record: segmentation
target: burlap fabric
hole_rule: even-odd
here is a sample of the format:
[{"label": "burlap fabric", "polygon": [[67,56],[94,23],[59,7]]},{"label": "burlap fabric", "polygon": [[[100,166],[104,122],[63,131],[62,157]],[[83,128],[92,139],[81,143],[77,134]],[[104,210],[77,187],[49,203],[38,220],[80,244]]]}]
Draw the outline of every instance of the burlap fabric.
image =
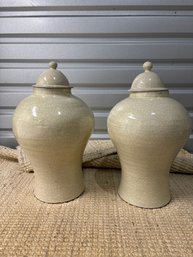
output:
[{"label": "burlap fabric", "polygon": [[34,174],[23,172],[20,165],[16,162],[0,158],[0,165],[0,254],[1,257],[193,257],[193,175],[170,174],[170,181],[172,197],[172,201],[165,207],[158,209],[143,209],[132,206],[121,200],[117,193],[117,189],[120,179],[120,170],[94,169],[84,169],[84,177],[86,188],[84,193],[78,198],[73,201],[62,204],[48,204],[38,201],[33,195]]},{"label": "burlap fabric", "polygon": [[[120,169],[120,164],[118,156],[115,148],[110,140],[90,140],[85,150],[83,158],[83,167],[105,168]],[[0,146],[0,157],[5,158],[11,160],[18,161],[24,171],[29,172],[33,171],[30,163],[27,157],[21,148],[22,147],[17,147],[17,150],[11,149],[6,147]],[[193,154],[190,153],[183,149],[179,153],[173,164],[171,168],[171,172],[188,173],[193,173]]]}]

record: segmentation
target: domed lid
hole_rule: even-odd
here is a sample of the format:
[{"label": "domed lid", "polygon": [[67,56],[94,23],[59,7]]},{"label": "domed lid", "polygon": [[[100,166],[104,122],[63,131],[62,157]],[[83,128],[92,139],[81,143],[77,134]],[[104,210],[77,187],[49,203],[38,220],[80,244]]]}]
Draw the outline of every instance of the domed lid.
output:
[{"label": "domed lid", "polygon": [[134,80],[131,86],[130,92],[145,92],[160,91],[164,91],[168,90],[164,85],[157,74],[151,71],[153,64],[150,62],[148,61],[143,64],[143,66],[144,72],[138,75]]},{"label": "domed lid", "polygon": [[33,86],[37,87],[50,88],[55,88],[70,87],[68,79],[66,78],[62,72],[56,69],[57,67],[57,63],[52,61],[52,62],[49,63],[49,69],[45,70],[44,72],[40,74],[37,80],[35,85]]}]

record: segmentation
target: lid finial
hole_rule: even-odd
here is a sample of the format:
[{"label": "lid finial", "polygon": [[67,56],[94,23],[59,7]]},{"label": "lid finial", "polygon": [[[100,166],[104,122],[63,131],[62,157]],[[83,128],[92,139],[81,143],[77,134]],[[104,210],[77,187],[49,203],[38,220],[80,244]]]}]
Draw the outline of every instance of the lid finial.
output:
[{"label": "lid finial", "polygon": [[153,64],[149,61],[148,61],[143,64],[143,68],[145,72],[150,71],[151,71],[152,67],[153,69]]},{"label": "lid finial", "polygon": [[52,61],[50,62],[49,63],[49,68],[56,69],[57,67],[57,63],[53,61]]}]

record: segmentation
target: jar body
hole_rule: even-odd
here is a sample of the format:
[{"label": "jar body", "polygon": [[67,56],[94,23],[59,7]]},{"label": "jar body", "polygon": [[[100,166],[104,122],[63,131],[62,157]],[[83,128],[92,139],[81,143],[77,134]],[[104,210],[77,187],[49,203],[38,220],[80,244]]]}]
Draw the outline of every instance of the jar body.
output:
[{"label": "jar body", "polygon": [[120,159],[122,170],[121,181],[119,187],[118,192],[122,199],[129,203],[140,207],[149,208],[157,208],[165,205],[170,201],[169,182],[169,174],[170,168],[177,154],[187,139],[191,130],[191,121],[186,110],[183,106],[173,99],[168,97],[168,91],[164,92],[133,93],[126,99],[117,104],[111,111],[108,118],[108,132],[117,150]]},{"label": "jar body", "polygon": [[89,137],[92,131],[94,122],[94,118],[92,113],[85,103],[70,93],[70,89],[34,88],[34,93],[19,104],[16,109],[13,118],[13,130],[18,142],[24,150],[30,160],[35,173],[35,184],[34,193],[37,198],[42,201],[52,203],[56,203],[69,201],[77,197],[83,192],[84,188],[82,170],[82,156]]}]

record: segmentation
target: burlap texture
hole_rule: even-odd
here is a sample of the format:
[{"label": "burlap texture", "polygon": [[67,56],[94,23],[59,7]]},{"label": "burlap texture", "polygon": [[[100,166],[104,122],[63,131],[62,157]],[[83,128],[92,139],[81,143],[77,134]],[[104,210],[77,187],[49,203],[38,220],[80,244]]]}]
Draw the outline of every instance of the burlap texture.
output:
[{"label": "burlap texture", "polygon": [[0,146],[0,158],[1,158],[13,161],[17,161],[18,159],[18,153],[16,149],[12,149],[8,147],[2,146]]},{"label": "burlap texture", "polygon": [[34,174],[22,172],[21,168],[17,162],[11,162],[5,159],[0,159],[0,215],[1,219],[0,224],[0,256],[3,257],[193,257],[193,175],[170,174],[170,181],[172,197],[172,201],[165,207],[158,209],[144,209],[135,207],[124,202],[117,194],[117,189],[120,178],[120,170],[94,169],[84,169],[84,177],[86,188],[84,193],[78,198],[73,201],[62,204],[48,204],[38,201],[33,195]]},{"label": "burlap texture", "polygon": [[[118,156],[114,147],[111,140],[90,140],[88,143],[84,153],[83,160],[83,167],[105,168],[120,169],[120,164]],[[0,147],[0,157],[5,158],[11,160],[18,161],[24,171],[29,172],[33,171],[30,163],[27,157],[21,148],[22,147],[17,147],[17,150],[12,149],[4,147]],[[186,173],[193,174],[193,154],[190,153],[183,149],[179,153],[174,162],[171,168],[171,172]]]}]

